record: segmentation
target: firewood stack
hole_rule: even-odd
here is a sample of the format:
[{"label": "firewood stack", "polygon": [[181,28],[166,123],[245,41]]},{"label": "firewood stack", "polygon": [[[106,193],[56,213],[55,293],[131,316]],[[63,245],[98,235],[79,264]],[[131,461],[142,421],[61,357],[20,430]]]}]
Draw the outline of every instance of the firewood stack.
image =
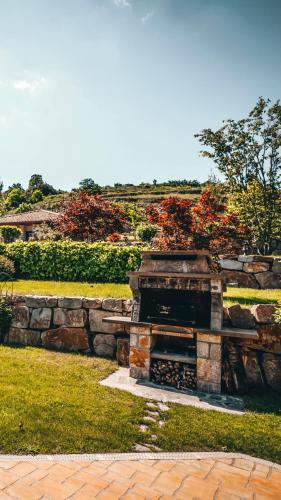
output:
[{"label": "firewood stack", "polygon": [[164,385],[169,385],[174,387],[178,389],[196,389],[197,382],[196,379],[196,371],[195,366],[175,361],[167,360],[152,360],[151,365],[151,381],[157,384]]}]

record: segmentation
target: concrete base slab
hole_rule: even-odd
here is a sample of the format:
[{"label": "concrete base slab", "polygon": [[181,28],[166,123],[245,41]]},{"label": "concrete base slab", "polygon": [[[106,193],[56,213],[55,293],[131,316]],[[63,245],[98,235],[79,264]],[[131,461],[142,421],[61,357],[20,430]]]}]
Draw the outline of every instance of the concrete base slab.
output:
[{"label": "concrete base slab", "polygon": [[166,386],[160,387],[148,381],[138,380],[134,379],[129,376],[129,369],[125,368],[119,368],[116,372],[100,382],[101,385],[126,391],[137,396],[165,403],[176,403],[188,406],[191,406],[207,410],[212,410],[240,415],[244,415],[243,406],[243,399],[221,394],[215,394],[203,393],[195,391],[178,391],[172,388]]}]

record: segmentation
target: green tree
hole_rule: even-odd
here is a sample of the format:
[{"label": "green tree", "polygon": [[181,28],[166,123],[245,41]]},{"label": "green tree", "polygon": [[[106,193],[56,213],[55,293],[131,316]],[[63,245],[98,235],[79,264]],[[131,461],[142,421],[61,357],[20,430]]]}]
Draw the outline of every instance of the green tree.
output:
[{"label": "green tree", "polygon": [[41,190],[39,189],[35,189],[32,193],[29,198],[30,203],[32,204],[36,203],[43,200],[43,194]]},{"label": "green tree", "polygon": [[25,192],[19,188],[11,188],[13,189],[9,190],[5,196],[5,208],[8,210],[15,208],[16,208],[22,203],[25,201]]},{"label": "green tree", "polygon": [[279,101],[271,105],[271,101],[259,98],[258,102],[246,118],[237,121],[229,119],[223,122],[223,126],[216,131],[205,129],[195,136],[203,146],[207,146],[209,149],[201,151],[202,156],[213,159],[219,170],[224,175],[230,203],[237,213],[242,221],[251,227],[253,238],[253,246],[261,253],[268,253],[272,251],[274,239],[280,237],[281,204],[280,199],[281,175],[281,158],[280,154],[281,138],[281,106]]},{"label": "green tree", "polygon": [[38,174],[33,174],[30,179],[29,181],[28,188],[29,191],[38,190],[36,189],[42,190],[44,183],[42,175]]},{"label": "green tree", "polygon": [[84,179],[79,182],[79,187],[80,185],[79,191],[85,191],[92,195],[101,194],[101,188],[94,180],[90,178],[85,178],[87,179]]}]

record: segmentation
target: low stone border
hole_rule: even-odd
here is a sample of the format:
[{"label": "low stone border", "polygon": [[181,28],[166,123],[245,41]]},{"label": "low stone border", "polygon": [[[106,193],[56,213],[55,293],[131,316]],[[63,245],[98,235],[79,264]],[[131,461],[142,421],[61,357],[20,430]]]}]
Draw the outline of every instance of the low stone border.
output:
[{"label": "low stone border", "polygon": [[140,453],[116,453],[94,454],[69,454],[47,455],[40,454],[36,455],[0,455],[0,461],[18,461],[22,462],[31,461],[54,461],[61,462],[78,460],[79,461],[124,461],[147,460],[192,460],[215,459],[240,459],[251,460],[256,463],[273,467],[278,470],[281,470],[281,465],[273,462],[240,453],[214,452],[148,452],[142,452]]}]

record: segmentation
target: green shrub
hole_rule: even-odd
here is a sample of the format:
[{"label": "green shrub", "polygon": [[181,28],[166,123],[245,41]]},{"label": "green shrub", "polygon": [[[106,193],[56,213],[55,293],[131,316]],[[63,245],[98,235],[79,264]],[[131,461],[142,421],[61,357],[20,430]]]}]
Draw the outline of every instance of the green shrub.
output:
[{"label": "green shrub", "polygon": [[0,342],[3,342],[5,335],[8,331],[11,323],[12,317],[12,310],[11,308],[3,298],[0,298]]},{"label": "green shrub", "polygon": [[21,230],[18,228],[14,226],[10,226],[6,225],[8,226],[1,226],[0,229],[0,235],[2,236],[3,240],[5,243],[9,243],[13,242],[21,236]]},{"label": "green shrub", "polygon": [[7,257],[0,255],[0,281],[5,281],[8,277],[13,278],[15,274],[15,267],[13,261]]},{"label": "green shrub", "polygon": [[6,245],[0,243],[0,254],[3,254],[11,259],[15,265],[17,277],[35,279],[47,279],[69,281],[110,282],[123,283],[127,281],[127,275],[128,271],[137,269],[140,263],[140,249],[136,247],[119,247],[105,242],[89,243],[81,242],[59,241],[25,242],[19,241]]},{"label": "green shrub", "polygon": [[141,224],[137,227],[137,231],[136,232],[139,239],[144,242],[151,242],[152,238],[153,239],[157,232],[157,226],[156,226],[152,224]]}]

